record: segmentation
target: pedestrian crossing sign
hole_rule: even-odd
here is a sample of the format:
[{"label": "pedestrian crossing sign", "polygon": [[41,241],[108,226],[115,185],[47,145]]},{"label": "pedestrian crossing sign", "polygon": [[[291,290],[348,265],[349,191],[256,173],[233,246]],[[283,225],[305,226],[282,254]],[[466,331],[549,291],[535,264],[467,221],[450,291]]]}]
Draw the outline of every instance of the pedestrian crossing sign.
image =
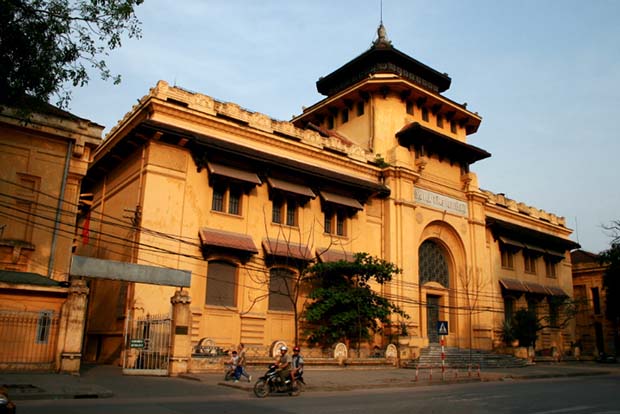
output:
[{"label": "pedestrian crossing sign", "polygon": [[438,321],[437,324],[437,330],[439,335],[448,335],[448,322],[446,321]]}]

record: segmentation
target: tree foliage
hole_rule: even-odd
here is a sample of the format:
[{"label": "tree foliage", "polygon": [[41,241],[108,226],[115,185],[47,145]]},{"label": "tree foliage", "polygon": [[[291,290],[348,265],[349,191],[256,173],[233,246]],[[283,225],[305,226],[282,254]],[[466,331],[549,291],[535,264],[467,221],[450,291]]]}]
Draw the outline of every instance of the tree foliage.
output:
[{"label": "tree foliage", "polygon": [[514,313],[512,320],[512,326],[514,330],[513,336],[519,340],[519,346],[535,346],[538,331],[542,329],[542,328],[535,312],[527,309],[523,309],[523,308]]},{"label": "tree foliage", "polygon": [[607,230],[611,232],[612,240],[610,248],[602,252],[599,256],[602,264],[606,266],[603,276],[603,287],[605,294],[605,316],[612,323],[614,330],[614,339],[616,354],[620,348],[620,338],[618,333],[620,326],[620,220],[615,220],[611,225],[603,227]]},{"label": "tree foliage", "polygon": [[0,0],[0,104],[18,106],[33,102],[28,96],[33,97],[42,102],[48,102],[53,95],[58,98],[57,104],[62,108],[67,107],[71,97],[70,87],[81,87],[89,82],[88,68],[94,68],[104,80],[112,79],[116,83],[120,82],[120,76],[111,74],[104,59],[110,50],[120,47],[123,36],[140,37],[140,23],[134,13],[134,8],[144,0]]},{"label": "tree foliage", "polygon": [[371,339],[371,335],[380,331],[382,323],[390,323],[390,314],[395,313],[405,318],[408,317],[403,310],[371,288],[372,282],[382,285],[392,280],[392,276],[402,272],[393,264],[364,253],[357,253],[353,262],[341,261],[314,264],[308,271],[313,288],[309,296],[313,301],[307,306],[304,316],[310,327],[306,330],[309,343],[326,347],[347,339],[351,344],[359,344],[364,341]]}]

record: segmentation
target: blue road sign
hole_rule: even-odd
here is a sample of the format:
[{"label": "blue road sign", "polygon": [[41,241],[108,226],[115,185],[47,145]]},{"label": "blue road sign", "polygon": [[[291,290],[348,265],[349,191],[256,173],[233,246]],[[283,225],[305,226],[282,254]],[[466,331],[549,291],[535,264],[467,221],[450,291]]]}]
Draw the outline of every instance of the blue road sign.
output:
[{"label": "blue road sign", "polygon": [[438,321],[437,324],[437,330],[439,335],[448,335],[448,321]]}]

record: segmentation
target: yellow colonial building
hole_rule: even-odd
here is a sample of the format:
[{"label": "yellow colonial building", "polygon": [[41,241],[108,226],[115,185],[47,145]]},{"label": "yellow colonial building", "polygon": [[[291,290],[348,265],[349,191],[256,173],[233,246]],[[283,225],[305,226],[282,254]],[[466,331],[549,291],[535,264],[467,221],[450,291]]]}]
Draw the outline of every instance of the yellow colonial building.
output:
[{"label": "yellow colonial building", "polygon": [[607,268],[607,264],[601,263],[599,255],[580,249],[571,252],[574,293],[574,298],[579,307],[575,322],[575,339],[584,357],[599,357],[616,354],[613,323],[605,317],[606,305],[606,297],[603,285],[603,276]]},{"label": "yellow colonial building", "polygon": [[[529,307],[542,314],[554,314],[554,299],[573,295],[569,249],[576,247],[563,218],[481,189],[471,166],[491,155],[467,141],[477,131],[482,117],[444,95],[452,79],[394,48],[380,25],[377,38],[368,50],[318,81],[316,89],[326,97],[287,123],[161,81],[115,126],[95,154],[83,191],[95,194],[89,223],[90,241],[78,248],[79,256],[190,271],[191,320],[186,329],[193,347],[204,338],[224,348],[242,342],[252,349],[267,349],[278,340],[291,344],[295,338],[295,313],[283,292],[289,279],[310,261],[346,259],[361,251],[395,263],[403,272],[382,289],[382,293],[405,310],[411,319],[393,321],[369,348],[397,341],[402,358],[415,358],[423,348],[439,341],[439,325],[449,346],[492,350],[501,345],[502,321],[520,307]],[[85,347],[87,360],[113,360],[123,347],[123,318],[128,315],[168,314],[176,288],[145,277],[141,284],[119,275],[117,281],[91,280],[91,308]],[[540,333],[537,348],[565,347],[574,339],[569,331],[549,327]],[[296,305],[303,311],[303,299]]]},{"label": "yellow colonial building", "polygon": [[73,372],[79,371],[87,294],[88,290],[83,280],[72,280],[69,275],[79,207],[81,182],[86,172],[92,152],[101,142],[102,126],[47,104],[39,104],[26,121],[23,112],[7,107],[0,108],[0,370],[59,370]]}]

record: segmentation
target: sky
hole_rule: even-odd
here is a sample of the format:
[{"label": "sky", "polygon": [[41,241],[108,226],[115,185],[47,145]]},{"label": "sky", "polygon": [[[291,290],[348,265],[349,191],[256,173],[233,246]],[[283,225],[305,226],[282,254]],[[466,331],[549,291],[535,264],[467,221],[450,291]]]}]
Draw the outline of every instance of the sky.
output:
[{"label": "sky", "polygon": [[121,85],[100,81],[94,71],[89,85],[73,91],[70,112],[105,126],[105,134],[160,80],[282,120],[288,120],[324,97],[317,92],[315,82],[369,49],[381,19],[395,48],[452,78],[452,86],[442,94],[483,117],[478,132],[468,137],[468,143],[487,150],[493,156],[472,165],[482,188],[566,218],[566,223],[582,249],[597,253],[609,247],[611,236],[601,227],[620,219],[620,139],[618,120],[620,107],[620,1],[614,0],[433,0],[382,0],[356,0],[182,0],[178,1],[148,0],[135,10],[142,23],[142,39],[124,39],[122,47],[111,52],[107,59],[110,70],[123,76]]}]

